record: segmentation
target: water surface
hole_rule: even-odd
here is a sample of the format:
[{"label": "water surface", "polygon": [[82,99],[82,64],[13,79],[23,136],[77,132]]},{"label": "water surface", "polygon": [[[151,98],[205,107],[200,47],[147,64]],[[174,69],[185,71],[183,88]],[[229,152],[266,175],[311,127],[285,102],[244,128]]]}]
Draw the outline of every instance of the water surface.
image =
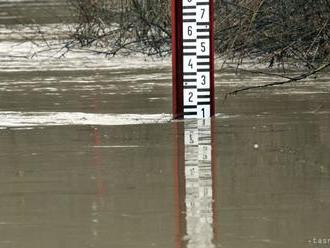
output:
[{"label": "water surface", "polygon": [[[0,27],[0,247],[20,248],[131,247],[137,248],[154,247],[174,248],[253,247],[286,247],[290,248],[315,247],[314,238],[329,238],[330,176],[330,127],[329,74],[324,74],[315,79],[268,90],[253,91],[229,97],[225,102],[223,94],[244,85],[254,85],[279,79],[253,74],[236,75],[232,70],[216,71],[217,116],[206,125],[189,121],[171,121],[171,72],[170,59],[154,60],[142,57],[110,59],[79,51],[74,52],[61,59],[52,50],[31,58],[31,54],[43,48],[44,42],[23,42],[18,34],[31,34],[31,29],[12,22]],[[52,2],[0,1],[2,16],[18,7],[37,11],[35,6],[44,7]],[[43,30],[51,30],[54,24],[64,31],[68,29],[51,21],[41,22]],[[198,137],[198,146],[193,142]],[[50,38],[48,42],[57,42]]]}]

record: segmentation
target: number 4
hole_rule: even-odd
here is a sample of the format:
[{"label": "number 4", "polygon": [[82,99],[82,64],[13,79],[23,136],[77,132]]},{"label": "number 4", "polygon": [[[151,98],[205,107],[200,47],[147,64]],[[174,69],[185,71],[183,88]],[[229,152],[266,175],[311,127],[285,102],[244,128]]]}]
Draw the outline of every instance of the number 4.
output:
[{"label": "number 4", "polygon": [[193,69],[193,65],[192,60],[191,58],[188,63],[188,66],[192,67],[190,68]]}]

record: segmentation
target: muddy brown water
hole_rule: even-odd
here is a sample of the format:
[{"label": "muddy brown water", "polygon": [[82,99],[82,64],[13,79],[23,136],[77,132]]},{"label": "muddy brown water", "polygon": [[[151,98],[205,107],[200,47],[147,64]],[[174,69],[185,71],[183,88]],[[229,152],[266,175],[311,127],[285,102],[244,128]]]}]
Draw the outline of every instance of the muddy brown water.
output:
[{"label": "muddy brown water", "polygon": [[[138,248],[155,247],[173,248],[254,247],[327,247],[330,227],[330,100],[329,74],[323,74],[316,79],[270,90],[253,91],[230,97],[224,102],[224,93],[242,86],[257,84],[277,79],[256,75],[246,74],[236,75],[231,71],[216,71],[217,115],[211,122],[204,142],[213,149],[208,164],[200,163],[198,158],[186,158],[190,148],[185,143],[186,132],[196,133],[192,121],[170,122],[171,104],[171,70],[169,60],[155,61],[143,58],[118,58],[110,60],[86,53],[76,52],[63,59],[56,59],[49,56],[27,59],[21,56],[36,48],[30,43],[22,44],[10,35],[21,26],[16,24],[0,26],[0,186],[0,248],[31,248],[134,247]],[[187,166],[194,159],[204,175],[194,179]],[[14,2],[0,1],[2,5],[22,6],[29,1]],[[47,30],[53,24],[43,24]]]}]

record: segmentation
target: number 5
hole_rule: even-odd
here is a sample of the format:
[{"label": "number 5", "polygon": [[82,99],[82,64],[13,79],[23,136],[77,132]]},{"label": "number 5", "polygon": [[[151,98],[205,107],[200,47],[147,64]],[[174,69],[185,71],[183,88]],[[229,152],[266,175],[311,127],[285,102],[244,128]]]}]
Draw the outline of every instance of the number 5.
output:
[{"label": "number 5", "polygon": [[205,52],[206,50],[206,45],[205,47],[206,43],[205,42],[201,42],[201,52]]}]

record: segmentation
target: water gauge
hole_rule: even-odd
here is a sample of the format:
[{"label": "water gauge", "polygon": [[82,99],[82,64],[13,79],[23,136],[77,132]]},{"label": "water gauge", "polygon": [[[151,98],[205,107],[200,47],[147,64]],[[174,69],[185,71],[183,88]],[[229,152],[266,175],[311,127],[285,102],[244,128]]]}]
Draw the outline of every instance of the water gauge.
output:
[{"label": "water gauge", "polygon": [[214,56],[213,33],[213,14],[214,5],[213,0],[173,0],[172,2],[173,58],[173,108],[174,118],[208,118],[214,115],[215,111],[214,106]]}]

